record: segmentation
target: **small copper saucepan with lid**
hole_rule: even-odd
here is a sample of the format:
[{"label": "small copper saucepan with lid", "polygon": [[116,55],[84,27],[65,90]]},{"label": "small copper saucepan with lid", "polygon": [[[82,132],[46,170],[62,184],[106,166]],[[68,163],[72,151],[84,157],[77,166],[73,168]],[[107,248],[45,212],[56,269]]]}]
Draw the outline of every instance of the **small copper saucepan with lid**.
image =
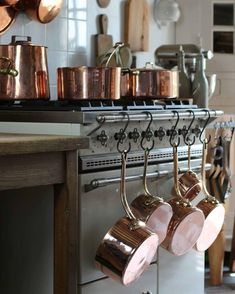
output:
[{"label": "small copper saucepan with lid", "polygon": [[95,263],[98,269],[100,269],[103,273],[125,285],[128,285],[138,279],[143,272],[149,265],[155,256],[158,245],[158,235],[151,231],[144,222],[136,218],[127,202],[125,181],[126,175],[126,160],[128,151],[125,150],[121,152],[121,160],[122,164],[121,173],[120,196],[123,207],[126,213],[126,216],[119,219],[116,223],[106,234],[97,250],[95,258]]},{"label": "small copper saucepan with lid", "polygon": [[[148,227],[150,227],[153,232],[157,233],[159,240],[159,245],[165,239],[167,231],[168,226],[173,213],[170,205],[161,198],[157,196],[153,196],[149,191],[147,185],[147,170],[149,153],[153,149],[154,145],[154,141],[152,141],[152,146],[149,148],[143,146],[143,141],[144,137],[143,135],[141,142],[141,146],[144,151],[144,160],[143,181],[144,193],[140,194],[138,197],[133,200],[131,204],[131,208],[135,216],[139,218],[145,222]],[[151,113],[147,112],[150,115],[151,119],[145,132],[146,135],[149,130],[152,121],[152,117]]]},{"label": "small copper saucepan with lid", "polygon": [[[180,141],[178,137],[178,143],[172,143],[171,139],[170,142],[173,148],[174,168],[174,188],[176,196],[167,202],[172,206],[173,211],[173,215],[169,224],[167,233],[166,237],[161,246],[173,254],[179,256],[184,254],[190,250],[195,244],[199,237],[203,227],[204,223],[204,216],[201,210],[197,208],[192,206],[190,202],[182,196],[179,188],[178,175],[178,151],[177,149]],[[174,130],[175,130],[178,123],[179,117],[178,111],[176,112],[178,117],[177,121],[175,125]]]}]

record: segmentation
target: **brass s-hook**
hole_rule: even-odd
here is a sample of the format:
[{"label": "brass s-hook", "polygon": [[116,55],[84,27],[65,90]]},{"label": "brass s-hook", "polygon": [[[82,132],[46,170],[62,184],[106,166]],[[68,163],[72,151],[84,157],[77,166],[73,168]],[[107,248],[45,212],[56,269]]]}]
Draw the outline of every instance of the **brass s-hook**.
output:
[{"label": "brass s-hook", "polygon": [[180,143],[180,139],[178,136],[178,142],[176,143],[177,142],[172,142],[174,134],[176,130],[177,126],[179,122],[179,112],[175,110],[171,112],[174,114],[174,117],[176,113],[177,117],[176,122],[171,131],[170,139],[169,142],[172,147],[178,147]]},{"label": "brass s-hook", "polygon": [[189,135],[190,135],[189,133],[193,124],[193,123],[195,120],[195,114],[193,110],[186,110],[191,114],[193,115],[192,120],[191,120],[189,125],[184,136],[184,141],[185,145],[192,146],[195,142],[196,138],[194,134],[193,140],[190,140]]},{"label": "brass s-hook", "polygon": [[205,143],[205,145],[209,144],[209,143],[211,140],[211,135],[209,135],[209,138],[202,139],[202,135],[206,127],[207,126],[210,119],[210,111],[206,109],[202,110],[205,111],[207,115],[208,116],[204,125],[201,132],[200,131],[199,139],[201,143]]},{"label": "brass s-hook", "polygon": [[153,119],[152,114],[150,112],[146,111],[142,113],[148,114],[146,115],[149,116],[150,116],[150,120],[146,129],[143,135],[142,136],[141,142],[140,143],[141,147],[143,150],[147,150],[149,153],[154,147],[154,143],[155,145],[154,139],[152,139],[152,143],[151,147],[144,147],[144,146],[143,142],[145,138],[148,142],[150,139],[150,137],[148,140],[148,134],[151,132],[150,127],[152,123]]},{"label": "brass s-hook", "polygon": [[127,117],[127,121],[123,129],[120,129],[120,133],[117,144],[117,149],[119,153],[123,153],[123,152],[127,153],[129,152],[131,148],[131,144],[129,140],[129,146],[127,150],[126,149],[122,150],[120,148],[120,144],[123,144],[123,138],[126,130],[129,124],[130,120],[129,114],[126,112],[121,112],[120,114],[124,115],[123,116],[124,119],[126,115]]}]

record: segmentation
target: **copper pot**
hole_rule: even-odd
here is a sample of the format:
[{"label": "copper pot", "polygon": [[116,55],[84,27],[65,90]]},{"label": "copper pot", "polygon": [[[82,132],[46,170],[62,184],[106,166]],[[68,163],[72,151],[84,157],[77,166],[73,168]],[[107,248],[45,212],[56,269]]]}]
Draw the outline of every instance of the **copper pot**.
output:
[{"label": "copper pot", "polygon": [[169,70],[161,69],[157,69],[145,67],[146,68],[132,69],[123,69],[122,73],[121,86],[121,96],[126,97],[140,97],[147,98],[145,97],[156,98],[178,98],[179,84],[178,71]]},{"label": "copper pot", "polygon": [[204,216],[201,210],[197,208],[192,206],[190,202],[181,196],[178,180],[178,157],[177,148],[175,145],[173,148],[174,164],[174,186],[175,192],[177,196],[169,200],[168,202],[172,207],[173,211],[173,215],[169,224],[168,229],[167,235],[165,239],[162,244],[164,248],[173,254],[179,256],[184,254],[188,252],[194,246],[198,239],[200,235],[203,228],[204,222]]},{"label": "copper pot", "polygon": [[95,258],[95,264],[103,273],[125,285],[127,285],[135,281],[149,265],[155,255],[158,245],[158,236],[149,229],[145,224],[145,223],[137,219],[132,212],[127,202],[126,195],[125,181],[126,173],[126,152],[122,152],[122,165],[120,194],[122,203],[127,216],[122,218],[108,231],[98,249]]},{"label": "copper pot", "polygon": [[190,158],[191,156],[191,146],[189,142],[188,147],[188,168],[187,172],[180,176],[179,179],[179,188],[182,196],[190,201],[192,200],[200,193],[201,189],[201,182],[196,173],[191,170]]},{"label": "copper pot", "polygon": [[[17,36],[12,36],[12,42],[8,45],[0,45],[0,57],[4,60],[9,60],[11,64],[11,73],[9,70],[9,64],[5,65],[1,63],[0,74],[0,100],[25,100],[42,99],[46,100],[50,98],[49,83],[47,59],[46,51],[46,47],[42,46],[38,46],[31,43],[31,38],[27,36],[26,40],[16,40]],[[18,73],[17,75],[11,74],[12,70]]]},{"label": "copper pot", "polygon": [[31,19],[36,20],[42,23],[47,23],[53,20],[60,12],[63,5],[63,0],[49,0],[51,1],[45,0],[19,0],[15,8],[21,10],[25,11],[26,13]]},{"label": "copper pot", "polygon": [[150,150],[146,149],[145,150],[144,158],[145,157],[144,163],[143,184],[145,193],[140,195],[132,201],[131,206],[133,212],[136,217],[144,221],[149,228],[158,235],[159,239],[159,245],[165,239],[167,231],[168,226],[173,213],[171,206],[160,197],[154,196],[150,193],[147,187],[147,170],[149,151]]},{"label": "copper pot", "polygon": [[204,251],[208,249],[213,243],[220,232],[222,228],[224,222],[225,214],[225,210],[223,206],[215,197],[211,196],[207,190],[205,182],[205,168],[207,148],[206,142],[204,139],[203,146],[202,165],[201,169],[202,185],[203,191],[206,197],[198,203],[197,207],[202,210],[205,216],[205,221],[203,229],[195,245],[195,249],[198,251]]},{"label": "copper pot", "polygon": [[107,99],[116,100],[120,98],[120,85],[121,67],[93,67],[81,66],[79,67],[66,67],[57,69],[58,95],[58,100],[71,100],[94,99]]}]

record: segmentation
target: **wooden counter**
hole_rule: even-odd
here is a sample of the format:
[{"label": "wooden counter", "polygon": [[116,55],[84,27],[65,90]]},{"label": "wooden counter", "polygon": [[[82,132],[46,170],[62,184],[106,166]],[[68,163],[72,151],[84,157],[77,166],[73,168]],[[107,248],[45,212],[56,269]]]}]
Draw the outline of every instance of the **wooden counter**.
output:
[{"label": "wooden counter", "polygon": [[77,294],[77,264],[78,236],[77,232],[78,206],[78,168],[77,149],[88,148],[89,142],[88,138],[71,136],[64,136],[17,134],[6,134],[0,133],[0,190],[14,189],[44,185],[54,185],[54,294]]}]

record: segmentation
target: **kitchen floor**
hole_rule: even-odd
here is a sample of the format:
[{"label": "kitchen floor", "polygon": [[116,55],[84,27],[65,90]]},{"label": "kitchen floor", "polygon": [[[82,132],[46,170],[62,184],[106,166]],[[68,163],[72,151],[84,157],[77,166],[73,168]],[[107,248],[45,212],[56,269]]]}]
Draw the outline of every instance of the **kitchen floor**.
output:
[{"label": "kitchen floor", "polygon": [[211,294],[209,293],[216,294],[235,294],[235,274],[233,274],[225,273],[224,276],[223,281],[223,285],[219,286],[210,286],[209,281],[209,276],[206,275],[205,284],[205,294]]}]

